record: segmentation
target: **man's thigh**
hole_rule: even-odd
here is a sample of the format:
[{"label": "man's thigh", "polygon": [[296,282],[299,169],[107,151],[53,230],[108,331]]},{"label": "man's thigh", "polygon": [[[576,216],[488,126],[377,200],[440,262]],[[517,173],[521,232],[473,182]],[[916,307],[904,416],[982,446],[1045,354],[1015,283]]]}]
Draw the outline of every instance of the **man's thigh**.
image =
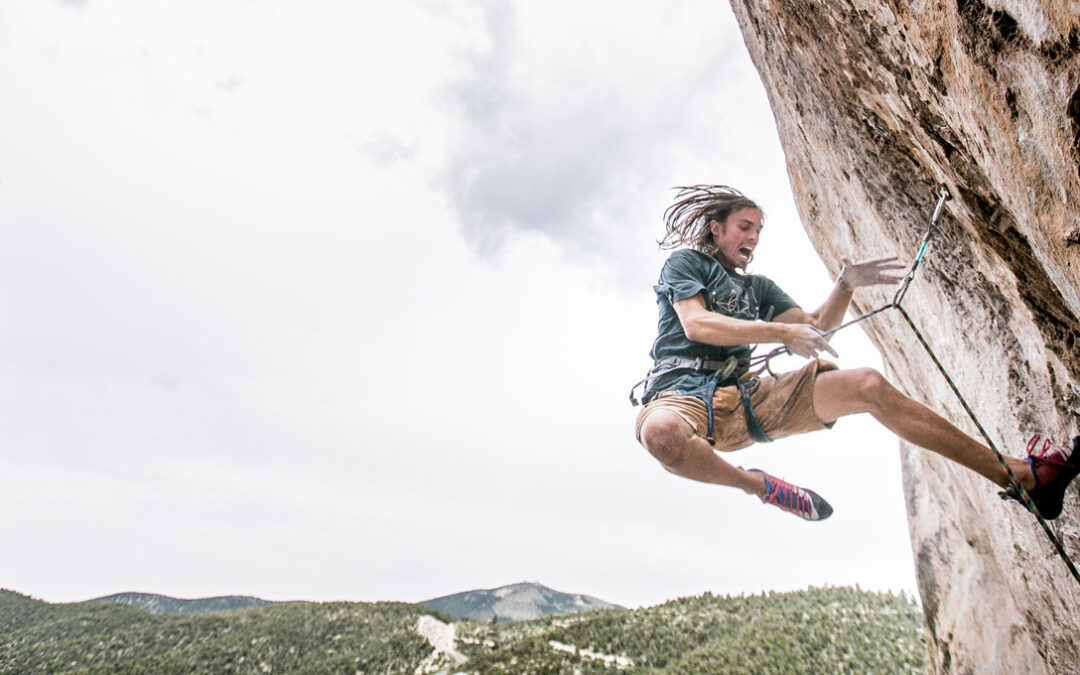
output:
[{"label": "man's thigh", "polygon": [[[835,420],[823,419],[815,409],[815,384],[817,380],[836,371],[836,366],[830,362],[813,360],[799,370],[781,374],[776,377],[763,377],[751,393],[751,405],[766,434],[773,440],[796,434],[830,428]],[[740,393],[736,387],[718,389],[714,401],[714,448],[725,451],[736,450],[752,444]]]}]

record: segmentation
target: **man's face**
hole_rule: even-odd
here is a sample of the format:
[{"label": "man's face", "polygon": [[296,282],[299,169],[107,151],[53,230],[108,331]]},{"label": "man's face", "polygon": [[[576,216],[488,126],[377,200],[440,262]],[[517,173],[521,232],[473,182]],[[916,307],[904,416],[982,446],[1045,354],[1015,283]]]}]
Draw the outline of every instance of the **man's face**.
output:
[{"label": "man's face", "polygon": [[710,226],[717,249],[716,256],[724,266],[744,269],[752,259],[762,227],[761,212],[753,208],[744,208],[731,213],[723,224],[713,219]]}]

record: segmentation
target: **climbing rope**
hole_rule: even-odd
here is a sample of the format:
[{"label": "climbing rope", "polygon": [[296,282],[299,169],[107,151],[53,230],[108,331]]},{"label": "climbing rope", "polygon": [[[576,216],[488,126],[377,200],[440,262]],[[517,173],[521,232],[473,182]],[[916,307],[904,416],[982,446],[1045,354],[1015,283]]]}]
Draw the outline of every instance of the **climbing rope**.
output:
[{"label": "climbing rope", "polygon": [[[946,201],[952,197],[946,186],[941,185],[939,189],[939,199],[932,214],[929,225],[920,245],[918,253],[902,280],[900,285],[891,302],[878,308],[857,317],[829,331],[822,333],[822,337],[828,337],[843,329],[861,322],[890,309],[900,309],[900,304],[915,276],[916,271],[921,263],[928,249],[931,238],[936,229]],[[772,375],[776,376],[769,365],[772,358],[789,351],[782,345],[766,354],[753,357],[750,362],[750,370],[766,370]]]},{"label": "climbing rope", "polygon": [[[822,334],[827,337],[847,327],[861,322],[889,309],[897,309],[952,390],[990,449],[994,452],[999,462],[1006,472],[1010,483],[1009,489],[1035,517],[1076,581],[1080,584],[1080,573],[1061,543],[1037,508],[1026,489],[1022,486],[1009,466],[1004,455],[1000,452],[944,367],[901,303],[925,254],[944,208],[945,202],[952,197],[943,184],[939,189],[939,198],[916,257],[903,279],[891,302],[847,322]],[[787,347],[779,347],[766,354],[751,359],[751,370],[758,366],[758,372],[765,370],[773,374],[768,362],[777,355],[788,352]]]},{"label": "climbing rope", "polygon": [[1026,489],[1022,486],[1009,466],[1006,460],[972,410],[954,382],[904,308],[897,306],[900,313],[912,330],[948,384],[970,418],[975,424],[986,443],[993,451],[1002,467],[1006,470],[1010,482],[1010,486],[1023,504],[1035,517],[1074,578],[1080,583],[1080,574],[1063,545],[1038,510]]}]

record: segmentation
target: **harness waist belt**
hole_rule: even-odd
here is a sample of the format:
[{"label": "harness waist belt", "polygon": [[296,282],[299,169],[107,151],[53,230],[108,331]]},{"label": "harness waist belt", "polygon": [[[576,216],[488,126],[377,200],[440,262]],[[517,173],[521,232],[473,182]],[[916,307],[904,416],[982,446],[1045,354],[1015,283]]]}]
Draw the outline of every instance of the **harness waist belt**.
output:
[{"label": "harness waist belt", "polygon": [[738,359],[733,357],[720,361],[707,359],[700,357],[692,358],[673,356],[655,362],[652,373],[663,369],[690,369],[702,371],[730,371],[723,374],[725,378],[730,375],[738,364]]},{"label": "harness waist belt", "polygon": [[658,374],[670,372],[676,370],[693,370],[712,373],[713,382],[723,382],[729,380],[738,370],[742,362],[737,357],[733,356],[721,361],[707,359],[702,357],[692,358],[677,356],[672,356],[656,361],[645,377],[631,388],[629,398],[631,403],[636,406],[648,400],[639,400],[635,395],[635,391],[644,384],[643,396],[648,393],[650,381]]}]

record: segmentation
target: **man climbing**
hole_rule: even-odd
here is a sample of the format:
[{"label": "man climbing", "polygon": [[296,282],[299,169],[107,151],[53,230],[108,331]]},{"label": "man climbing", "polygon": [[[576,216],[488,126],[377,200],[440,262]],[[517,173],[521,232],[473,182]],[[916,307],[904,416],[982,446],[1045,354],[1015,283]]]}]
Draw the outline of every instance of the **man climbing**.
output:
[{"label": "man climbing", "polygon": [[[804,311],[772,281],[761,275],[745,274],[763,230],[761,208],[730,186],[698,186],[679,188],[675,203],[665,211],[666,232],[660,247],[675,250],[664,265],[655,289],[660,314],[657,337],[651,352],[655,364],[644,382],[643,407],[637,418],[637,439],[670,472],[693,480],[735,487],[810,521],[831,516],[832,508],[820,495],[761,471],[734,466],[716,454],[795,434],[832,427],[839,417],[867,412],[904,440],[935,452],[973,470],[1015,494],[1006,471],[994,451],[971,438],[924,405],[904,396],[873,368],[844,370],[816,358],[821,351],[837,356],[823,334],[841,324],[856,288],[900,282],[896,271],[906,267],[893,257],[857,262],[843,258],[844,266],[826,301],[813,312]],[[1065,488],[1080,471],[1080,435],[1067,448],[1036,437],[1028,444],[1028,459],[1005,458],[1011,470],[1046,519],[1056,518],[1061,512]],[[801,369],[774,377],[753,378],[748,371],[752,344],[781,344],[791,353],[811,360]]]}]

